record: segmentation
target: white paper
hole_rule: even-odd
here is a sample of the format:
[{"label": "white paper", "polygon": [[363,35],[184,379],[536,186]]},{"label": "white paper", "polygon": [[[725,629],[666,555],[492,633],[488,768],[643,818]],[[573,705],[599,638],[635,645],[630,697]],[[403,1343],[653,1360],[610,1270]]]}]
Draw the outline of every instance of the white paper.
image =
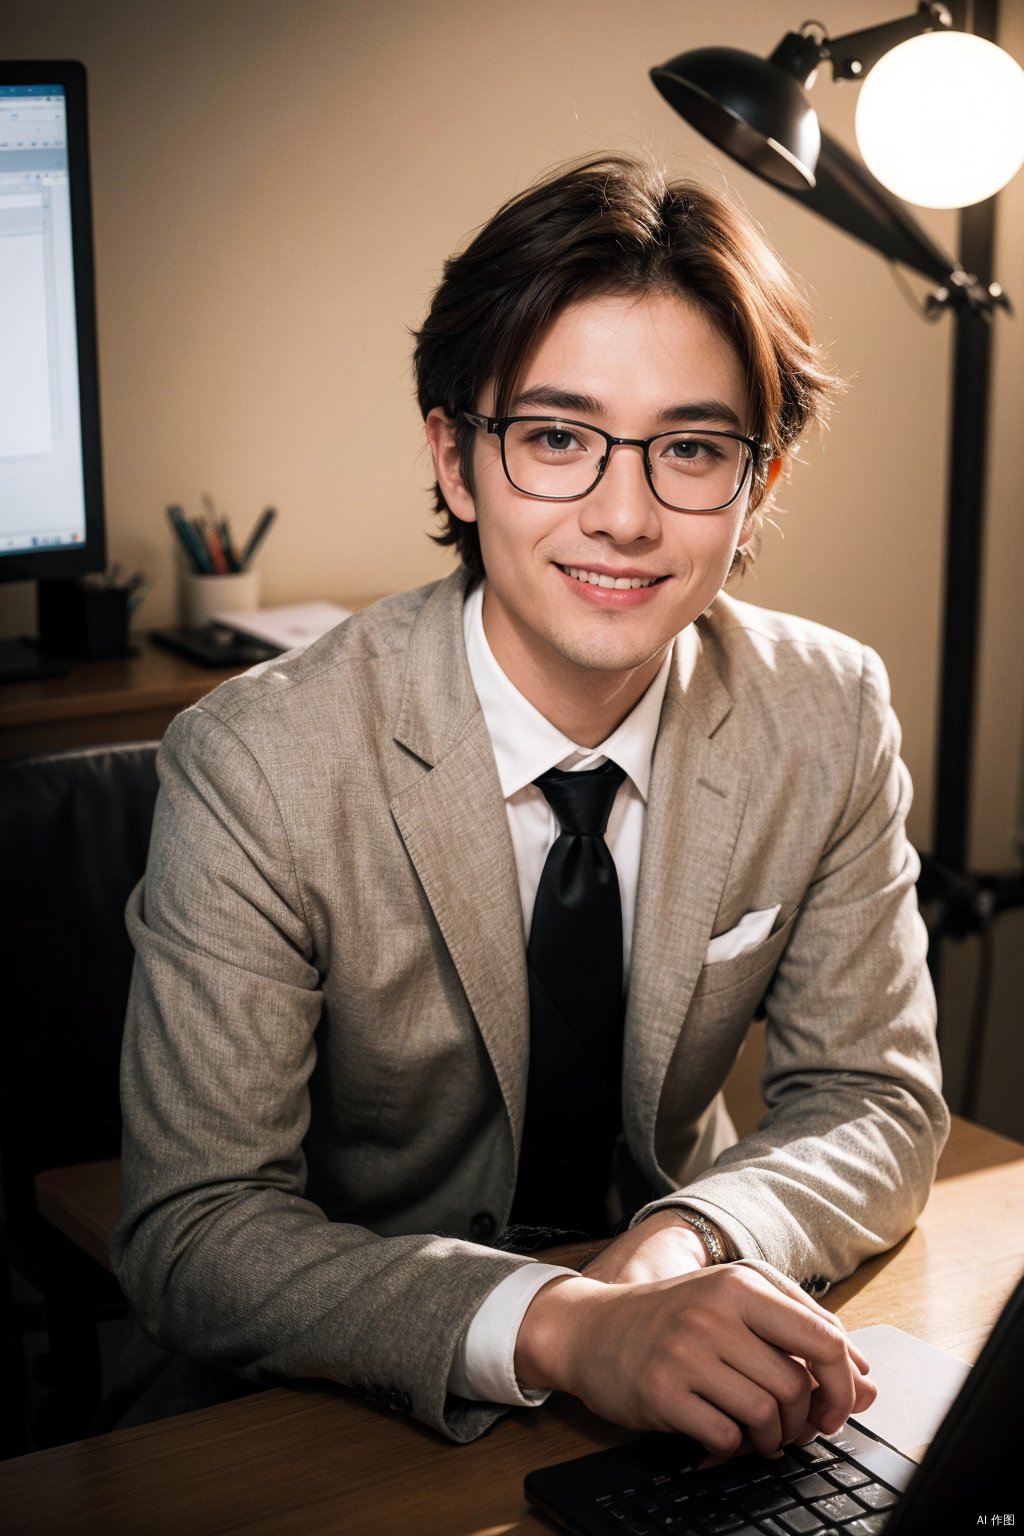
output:
[{"label": "white paper", "polygon": [[965,1362],[894,1327],[882,1324],[851,1331],[849,1337],[867,1357],[878,1392],[874,1405],[854,1418],[904,1453],[915,1457],[930,1443],[971,1369]]},{"label": "white paper", "polygon": [[322,601],[312,601],[299,604],[265,608],[248,611],[225,611],[214,615],[214,622],[286,650],[305,647],[350,616],[351,611],[334,604]]}]

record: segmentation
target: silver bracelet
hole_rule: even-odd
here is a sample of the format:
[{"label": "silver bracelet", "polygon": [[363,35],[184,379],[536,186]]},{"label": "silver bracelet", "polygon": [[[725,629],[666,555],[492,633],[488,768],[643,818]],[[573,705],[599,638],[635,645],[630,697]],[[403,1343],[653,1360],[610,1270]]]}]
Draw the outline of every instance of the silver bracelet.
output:
[{"label": "silver bracelet", "polygon": [[702,1215],[686,1207],[677,1207],[678,1214],[697,1231],[708,1253],[709,1264],[713,1266],[726,1262],[727,1255],[721,1239],[716,1230]]}]

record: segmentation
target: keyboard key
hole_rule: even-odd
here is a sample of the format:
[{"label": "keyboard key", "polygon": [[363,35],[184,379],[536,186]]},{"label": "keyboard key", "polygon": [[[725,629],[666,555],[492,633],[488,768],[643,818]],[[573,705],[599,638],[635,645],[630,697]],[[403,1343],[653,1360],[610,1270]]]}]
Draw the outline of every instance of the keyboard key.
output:
[{"label": "keyboard key", "polygon": [[730,1494],[747,1489],[751,1486],[751,1466],[740,1461],[718,1482],[717,1486],[722,1493]]},{"label": "keyboard key", "polygon": [[894,1505],[897,1499],[897,1495],[883,1485],[875,1483],[869,1483],[857,1488],[856,1497],[873,1510],[885,1510]]},{"label": "keyboard key", "polygon": [[857,1466],[847,1463],[839,1462],[826,1469],[825,1476],[838,1486],[849,1489],[854,1489],[871,1481],[870,1476]]},{"label": "keyboard key", "polygon": [[713,1513],[699,1512],[700,1527],[711,1536],[730,1536],[747,1523],[744,1515],[733,1506],[722,1506]]},{"label": "keyboard key", "polygon": [[849,1520],[863,1513],[863,1507],[845,1493],[837,1493],[816,1501],[813,1506],[825,1521],[840,1522]]},{"label": "keyboard key", "polygon": [[833,1494],[834,1486],[818,1473],[806,1474],[794,1479],[788,1484],[787,1491],[791,1491],[802,1502],[807,1502]]},{"label": "keyboard key", "polygon": [[616,1522],[617,1529],[631,1536],[658,1536],[657,1527],[636,1509],[621,1505],[613,1505],[605,1508],[604,1513]]},{"label": "keyboard key", "polygon": [[843,1536],[880,1536],[887,1518],[885,1514],[879,1513],[854,1520],[842,1527]]},{"label": "keyboard key", "polygon": [[810,1536],[810,1533],[818,1533],[822,1532],[825,1522],[811,1509],[801,1506],[797,1506],[790,1510],[783,1512],[778,1517],[779,1522],[788,1532],[792,1532],[796,1536]]},{"label": "keyboard key", "polygon": [[773,1475],[778,1478],[783,1479],[802,1474],[806,1471],[806,1466],[798,1460],[787,1450],[783,1456],[774,1460],[769,1463]]},{"label": "keyboard key", "polygon": [[820,1440],[814,1440],[803,1446],[794,1445],[792,1449],[793,1455],[807,1467],[816,1467],[838,1460],[836,1450],[829,1444]]},{"label": "keyboard key", "polygon": [[853,1440],[838,1436],[830,1439],[827,1443],[833,1446],[837,1452],[846,1455],[855,1455],[858,1449],[857,1443]]},{"label": "keyboard key", "polygon": [[793,1506],[795,1501],[788,1493],[778,1489],[758,1487],[737,1500],[745,1514],[756,1519],[763,1516],[775,1515]]}]

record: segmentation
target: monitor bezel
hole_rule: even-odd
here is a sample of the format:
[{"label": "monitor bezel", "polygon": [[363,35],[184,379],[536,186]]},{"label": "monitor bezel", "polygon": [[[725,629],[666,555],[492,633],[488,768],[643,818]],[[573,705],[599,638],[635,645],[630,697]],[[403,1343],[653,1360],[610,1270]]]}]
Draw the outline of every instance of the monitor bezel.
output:
[{"label": "monitor bezel", "polygon": [[43,549],[0,554],[0,582],[73,578],[106,567],[106,542],[102,475],[92,207],[88,131],[86,71],[81,62],[68,60],[35,60],[31,61],[0,61],[0,85],[59,85],[64,88],[67,110],[67,133],[72,250],[76,322],[85,527],[83,544],[74,547]]}]

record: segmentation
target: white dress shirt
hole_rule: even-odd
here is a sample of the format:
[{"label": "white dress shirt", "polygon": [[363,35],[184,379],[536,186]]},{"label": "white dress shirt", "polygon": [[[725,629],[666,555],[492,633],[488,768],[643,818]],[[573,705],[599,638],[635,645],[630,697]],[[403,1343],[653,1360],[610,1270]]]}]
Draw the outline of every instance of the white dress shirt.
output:
[{"label": "white dress shirt", "polygon": [[[626,772],[610,813],[605,839],[616,864],[622,909],[624,976],[628,982],[636,898],[652,758],[672,655],[670,647],[657,674],[632,711],[606,740],[592,750],[576,745],[533,707],[501,669],[488,644],[482,621],[483,584],[468,595],[464,607],[464,632],[470,671],[492,745],[507,812],[519,882],[525,944],[528,940],[537,890],[547,854],[560,830],[554,812],[533,780],[554,766],[567,771],[593,769],[610,759]],[[449,1377],[449,1390],[465,1398],[533,1407],[546,1400],[547,1392],[521,1392],[513,1370],[515,1344],[522,1318],[538,1290],[556,1275],[576,1273],[562,1267],[536,1263],[517,1270],[498,1284],[478,1310],[460,1341]],[[688,672],[695,656],[696,636],[690,627],[674,643],[687,648]]]}]

